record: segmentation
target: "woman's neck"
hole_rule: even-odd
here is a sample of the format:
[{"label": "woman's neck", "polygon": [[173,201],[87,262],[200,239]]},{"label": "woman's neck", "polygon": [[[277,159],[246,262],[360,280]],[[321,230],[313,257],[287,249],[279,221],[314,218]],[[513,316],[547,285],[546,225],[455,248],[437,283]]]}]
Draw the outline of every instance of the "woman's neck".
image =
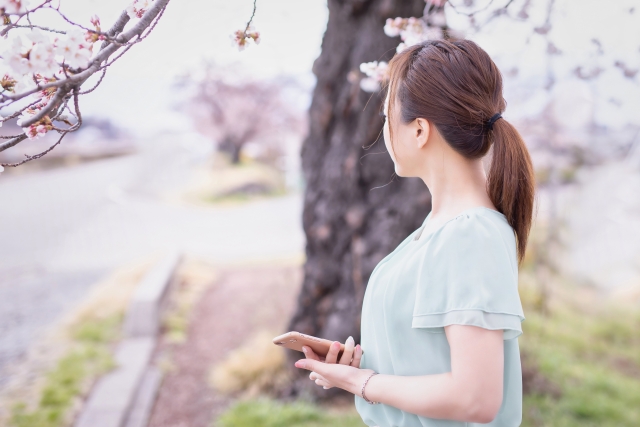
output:
[{"label": "woman's neck", "polygon": [[486,191],[487,178],[481,159],[469,160],[465,159],[456,153],[450,153],[430,162],[425,169],[425,174],[421,176],[430,191],[432,199],[431,219],[438,218],[445,221],[466,209],[478,206],[483,206],[496,210]]}]

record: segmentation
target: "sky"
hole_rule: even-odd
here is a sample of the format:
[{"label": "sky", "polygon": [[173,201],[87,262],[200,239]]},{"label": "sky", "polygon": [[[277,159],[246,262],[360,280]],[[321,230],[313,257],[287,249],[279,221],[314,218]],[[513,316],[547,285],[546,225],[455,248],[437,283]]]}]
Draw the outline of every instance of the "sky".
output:
[{"label": "sky", "polygon": [[[249,73],[267,77],[283,74],[296,75],[312,87],[314,80],[311,70],[313,62],[318,55],[328,16],[326,0],[259,0],[254,25],[261,32],[262,42],[240,52],[230,44],[229,34],[243,27],[252,13],[252,0],[172,0],[151,37],[134,47],[113,65],[98,90],[81,98],[83,114],[106,116],[140,134],[188,128],[191,120],[172,107],[181,96],[170,88],[175,77],[198,66],[203,59],[212,59],[220,63],[239,62]],[[592,118],[599,124],[615,127],[631,122],[640,123],[640,73],[636,82],[623,78],[621,70],[612,64],[621,59],[629,68],[640,68],[640,6],[631,14],[635,0],[619,0],[607,3],[594,0],[556,0],[551,31],[545,36],[535,33],[534,28],[545,23],[548,0],[532,0],[528,20],[520,21],[503,17],[492,21],[476,34],[468,28],[467,18],[448,7],[446,15],[450,26],[463,30],[468,37],[478,42],[494,59],[504,74],[517,69],[514,77],[505,78],[505,94],[508,104],[505,118],[519,118],[538,113],[552,98],[555,109],[567,125],[579,128]],[[62,11],[73,20],[88,25],[90,16],[97,14],[107,29],[127,4],[129,0],[60,0]],[[594,82],[586,82],[576,78],[572,71],[579,65],[588,70],[598,66],[604,70]],[[550,71],[558,82],[550,92],[542,89]],[[563,54],[550,57],[546,54],[548,40],[552,42]],[[524,0],[515,0],[510,6],[510,11],[519,11]],[[497,7],[509,0],[495,0],[490,7]],[[604,53],[600,54],[593,39],[598,39]],[[477,0],[478,8],[491,0]],[[44,22],[54,24],[44,16]]]}]

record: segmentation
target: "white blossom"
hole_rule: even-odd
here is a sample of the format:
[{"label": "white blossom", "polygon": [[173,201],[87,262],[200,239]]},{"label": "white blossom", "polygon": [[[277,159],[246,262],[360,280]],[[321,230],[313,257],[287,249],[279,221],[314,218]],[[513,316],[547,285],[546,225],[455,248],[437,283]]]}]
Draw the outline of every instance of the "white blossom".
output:
[{"label": "white blossom", "polygon": [[33,44],[40,43],[50,42],[50,40],[48,36],[42,31],[38,28],[32,28],[26,35],[27,39],[29,39]]},{"label": "white blossom", "polygon": [[23,75],[29,72],[29,62],[26,56],[28,51],[23,44],[22,38],[20,36],[16,36],[11,40],[9,49],[3,53],[2,57],[5,59],[5,62],[16,74]]},{"label": "white blossom", "polygon": [[5,14],[20,14],[26,12],[29,5],[29,0],[0,0],[0,9],[3,9]]},{"label": "white blossom", "polygon": [[4,168],[1,164],[0,166],[0,172],[1,174],[4,170]]},{"label": "white blossom", "polygon": [[54,45],[49,42],[44,42],[42,43],[36,43],[31,50],[29,57],[29,61],[34,69],[43,74],[49,75],[55,73],[58,65],[55,61]]},{"label": "white blossom", "polygon": [[36,85],[31,74],[24,74],[18,79],[16,84],[14,88],[15,93],[23,93],[35,89]]},{"label": "white blossom", "polygon": [[372,61],[374,62],[362,63],[360,66],[360,71],[368,76],[360,80],[360,85],[361,89],[367,92],[375,92],[380,90],[380,83],[388,77],[388,63],[384,61]]},{"label": "white blossom", "polygon": [[372,61],[374,62],[362,63],[360,66],[360,71],[379,82],[383,81],[387,77],[388,69],[388,63],[384,61]]},{"label": "white blossom", "polygon": [[440,11],[436,13],[429,14],[428,19],[429,23],[431,26],[440,27],[444,27],[446,24],[446,18],[444,12],[445,11]]},{"label": "white blossom", "polygon": [[384,30],[385,34],[390,37],[395,37],[400,35],[403,18],[399,18],[399,17],[394,19],[388,18],[385,23]]},{"label": "white blossom", "polygon": [[372,93],[380,90],[380,82],[375,79],[371,77],[367,77],[360,80],[360,87],[363,91]]},{"label": "white blossom", "polygon": [[92,53],[91,49],[92,45],[85,38],[85,31],[78,29],[73,29],[67,32],[66,37],[56,40],[56,44],[55,53],[63,56],[66,64],[73,68],[84,68],[88,66]]}]

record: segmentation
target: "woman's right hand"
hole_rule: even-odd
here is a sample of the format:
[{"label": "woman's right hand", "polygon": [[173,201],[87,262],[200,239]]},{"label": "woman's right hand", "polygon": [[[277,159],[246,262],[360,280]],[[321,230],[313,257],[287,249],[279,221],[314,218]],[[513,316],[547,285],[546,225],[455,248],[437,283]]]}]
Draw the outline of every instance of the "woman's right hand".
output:
[{"label": "woman's right hand", "polygon": [[303,346],[303,351],[306,357],[307,358],[317,360],[326,363],[337,363],[351,366],[359,368],[362,354],[361,348],[359,344],[354,346],[354,339],[350,336],[345,342],[345,349],[338,362],[338,356],[341,346],[339,341],[334,341],[331,346],[329,351],[326,356],[318,356],[309,346]]}]

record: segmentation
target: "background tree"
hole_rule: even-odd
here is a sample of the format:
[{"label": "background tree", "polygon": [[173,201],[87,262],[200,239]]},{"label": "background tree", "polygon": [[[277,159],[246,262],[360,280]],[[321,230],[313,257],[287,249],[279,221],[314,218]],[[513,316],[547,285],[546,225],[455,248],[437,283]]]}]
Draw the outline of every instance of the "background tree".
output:
[{"label": "background tree", "polygon": [[229,154],[233,164],[239,163],[242,148],[246,143],[253,142],[268,146],[277,147],[289,134],[301,134],[304,121],[300,109],[295,106],[295,93],[299,87],[292,79],[283,78],[271,79],[251,79],[242,75],[241,69],[231,66],[217,66],[208,62],[199,73],[195,73],[185,78],[193,93],[188,103],[189,112],[194,118],[198,130],[210,137],[216,142],[218,150]]}]

